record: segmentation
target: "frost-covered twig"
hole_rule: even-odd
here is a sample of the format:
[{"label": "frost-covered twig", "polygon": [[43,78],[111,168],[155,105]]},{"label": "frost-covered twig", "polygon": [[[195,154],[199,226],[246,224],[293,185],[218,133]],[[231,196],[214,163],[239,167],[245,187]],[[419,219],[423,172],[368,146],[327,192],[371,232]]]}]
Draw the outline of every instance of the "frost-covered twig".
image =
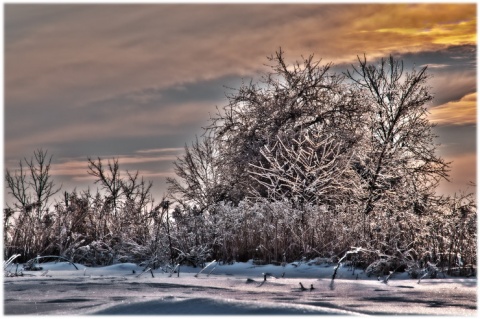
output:
[{"label": "frost-covered twig", "polygon": [[214,260],[208,264],[193,277],[198,277],[198,275],[199,275],[207,268],[211,265],[217,261],[215,260]]},{"label": "frost-covered twig", "polygon": [[[148,271],[152,271],[153,270],[149,267],[146,269],[138,275],[136,276],[137,278],[141,276],[143,274]],[[152,278],[153,276],[153,272],[151,272],[152,274]]]},{"label": "frost-covered twig", "polygon": [[4,271],[7,270],[8,266],[17,258],[22,255],[18,254],[14,254],[16,255],[12,255],[7,261],[4,261]]},{"label": "frost-covered twig", "polygon": [[171,277],[177,268],[179,268],[180,264],[177,264],[171,271],[168,277]]},{"label": "frost-covered twig", "polygon": [[385,278],[384,277],[383,283],[387,284],[389,279],[390,279],[390,277],[396,272],[394,271],[389,271],[389,275]]},{"label": "frost-covered twig", "polygon": [[360,247],[353,247],[352,246],[353,250],[347,251],[342,258],[340,258],[338,262],[336,267],[334,268],[334,272],[332,276],[332,279],[330,284],[330,288],[333,289],[334,287],[334,280],[336,276],[339,266],[340,268],[341,263],[348,255],[352,254],[356,254],[363,250],[365,250]]},{"label": "frost-covered twig", "polygon": [[207,277],[213,272],[218,264],[218,262],[211,270],[207,275]]}]

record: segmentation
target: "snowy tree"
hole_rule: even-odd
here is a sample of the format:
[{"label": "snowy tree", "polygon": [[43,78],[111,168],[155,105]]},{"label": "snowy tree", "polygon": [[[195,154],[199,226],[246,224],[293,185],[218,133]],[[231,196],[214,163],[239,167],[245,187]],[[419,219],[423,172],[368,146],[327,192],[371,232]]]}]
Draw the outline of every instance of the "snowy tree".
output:
[{"label": "snowy tree", "polygon": [[[272,146],[266,145],[259,151],[268,164],[258,166],[250,163],[251,168],[249,172],[256,181],[267,189],[268,197],[275,200],[282,200],[288,197],[297,208],[303,209],[307,203],[320,205],[337,204],[340,197],[348,196],[355,180],[350,168],[349,162],[352,154],[337,138],[314,132],[299,132],[299,138],[286,134],[278,135],[277,140]],[[258,189],[251,189],[254,196],[259,197]]]},{"label": "snowy tree", "polygon": [[[41,230],[51,225],[52,221],[51,214],[49,211],[49,202],[53,196],[59,192],[62,187],[56,187],[50,171],[51,167],[52,156],[48,156],[48,151],[40,149],[34,151],[34,155],[29,160],[25,158],[19,162],[19,169],[13,173],[7,169],[5,178],[8,191],[16,200],[14,204],[15,208],[11,208],[6,211],[5,217],[9,217],[4,220],[4,230],[10,232],[6,253],[11,254],[15,252],[27,255],[34,253],[45,248],[47,234]],[[15,211],[20,212],[16,216],[12,213]],[[13,223],[8,219],[14,218]],[[14,224],[9,226],[10,223]]]},{"label": "snowy tree", "polygon": [[111,202],[113,212],[116,218],[117,213],[117,209],[119,204],[119,199],[122,194],[122,179],[120,175],[119,163],[117,158],[113,158],[112,162],[108,161],[107,165],[109,170],[105,170],[101,157],[99,157],[95,161],[89,157],[88,160],[88,174],[96,178],[95,183],[99,183],[103,189],[107,192],[107,197],[109,202]]},{"label": "snowy tree", "polygon": [[[25,159],[19,162],[19,169],[12,174],[7,168],[5,178],[9,192],[16,200],[15,206],[27,212],[35,211],[37,218],[41,218],[43,211],[47,208],[49,200],[60,191],[61,187],[57,188],[53,180],[50,172],[51,166],[52,156],[48,157],[48,151],[40,149],[34,151],[34,156],[29,160]],[[27,167],[25,170],[23,162]]]},{"label": "snowy tree", "polygon": [[118,262],[137,262],[151,268],[180,263],[200,265],[210,258],[225,262],[253,260],[257,263],[275,263],[319,257],[323,260],[350,262],[376,273],[391,273],[401,269],[420,276],[430,268],[451,274],[471,272],[476,261],[476,204],[473,194],[460,193],[453,196],[438,196],[436,190],[440,180],[448,178],[449,164],[436,154],[432,124],[428,120],[426,107],[432,99],[427,83],[429,78],[426,68],[404,72],[402,63],[391,57],[372,64],[359,57],[357,66],[343,74],[334,73],[330,64],[322,65],[311,56],[291,65],[286,63],[283,50],[270,57],[271,70],[256,83],[244,84],[228,97],[228,103],[210,122],[201,138],[197,138],[173,164],[177,178],[167,178],[169,193],[156,205],[151,194],[152,183],[144,180],[138,172],[121,171],[118,159],[107,161],[88,159],[88,174],[94,176],[100,187],[94,195],[89,190],[68,192],[47,211],[47,203],[58,191],[50,176],[51,157],[40,149],[30,161],[25,159],[14,173],[6,171],[7,188],[16,201],[15,208],[4,209],[5,254],[20,253],[29,258],[43,253],[60,255],[84,264],[103,265]]},{"label": "snowy tree", "polygon": [[[427,118],[427,104],[433,98],[426,83],[428,79],[427,68],[425,67],[418,71],[414,69],[410,72],[404,72],[403,63],[390,56],[387,60],[381,59],[378,65],[369,64],[365,58],[358,58],[359,66],[345,74],[365,103],[368,116],[364,123],[365,133],[360,143],[357,160],[353,162],[357,171],[363,182],[364,205],[363,203],[364,226],[368,228],[370,223],[364,221],[368,215],[375,214],[380,215],[395,211],[398,216],[412,212],[416,214],[426,213],[428,209],[438,198],[435,193],[440,180],[448,177],[448,164],[436,154],[435,136],[432,131],[433,124]],[[372,229],[364,229],[368,232]]]},{"label": "snowy tree", "polygon": [[185,208],[196,206],[202,213],[209,207],[216,202],[224,200],[226,195],[220,185],[220,166],[217,164],[218,160],[218,150],[215,141],[206,134],[200,142],[198,136],[191,146],[185,145],[185,154],[177,159],[174,163],[174,170],[179,179],[173,178],[167,178],[167,183],[169,186],[169,194],[178,202],[182,204]]},{"label": "snowy tree", "polygon": [[[311,56],[289,66],[286,61],[281,50],[270,58],[272,71],[263,75],[260,81],[245,84],[228,96],[228,104],[212,118],[207,129],[210,148],[200,148],[198,142],[187,150],[187,155],[176,163],[177,175],[182,179],[171,184],[177,194],[183,194],[183,199],[211,209],[204,217],[219,221],[214,228],[225,224],[226,212],[234,213],[236,205],[243,205],[244,215],[238,217],[246,223],[237,223],[238,233],[234,238],[245,238],[240,251],[250,256],[261,247],[263,257],[279,259],[279,250],[288,253],[294,251],[305,253],[316,251],[320,254],[337,254],[351,246],[359,245],[402,259],[396,255],[410,253],[413,243],[421,245],[420,232],[436,212],[448,210],[445,200],[435,194],[439,181],[448,178],[448,164],[436,154],[432,124],[428,121],[426,108],[432,96],[427,85],[428,76],[426,68],[404,72],[402,63],[392,57],[380,60],[378,65],[368,64],[366,58],[358,60],[359,66],[343,74],[332,73],[331,64],[322,65]],[[290,246],[279,244],[288,238]],[[235,241],[223,241],[223,245],[231,245]],[[207,184],[204,176],[208,176],[212,179]],[[255,222],[251,223],[245,221],[246,216]],[[224,252],[234,250],[222,246]],[[199,168],[204,170],[204,174],[198,174]]]},{"label": "snowy tree", "polygon": [[253,166],[267,168],[269,164],[267,158],[260,152],[267,149],[271,150],[278,141],[278,137],[282,135],[300,138],[302,134],[308,131],[320,132],[326,135],[335,135],[343,137],[342,145],[354,145],[358,140],[357,135],[361,133],[356,127],[363,110],[357,96],[343,84],[343,76],[330,72],[331,64],[322,65],[311,56],[292,65],[286,63],[283,52],[281,50],[269,59],[272,64],[272,73],[266,73],[258,83],[245,84],[228,97],[229,103],[213,118],[207,130],[212,132],[218,146],[218,169],[229,173],[222,175],[222,184],[237,202],[247,195],[247,191],[256,188],[256,192],[263,197],[269,196],[266,187],[257,180],[258,175],[252,176],[249,169]]}]

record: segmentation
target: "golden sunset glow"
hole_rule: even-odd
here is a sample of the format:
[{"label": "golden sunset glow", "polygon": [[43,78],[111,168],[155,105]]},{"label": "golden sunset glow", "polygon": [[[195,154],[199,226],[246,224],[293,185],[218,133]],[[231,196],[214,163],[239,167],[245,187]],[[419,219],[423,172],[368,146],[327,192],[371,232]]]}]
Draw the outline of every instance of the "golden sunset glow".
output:
[{"label": "golden sunset glow", "polygon": [[471,44],[476,44],[476,20],[471,20],[466,22],[460,22],[455,24],[437,25],[427,29],[417,28],[388,28],[375,30],[374,32],[396,34],[408,37],[415,41],[421,40],[422,42],[429,41],[436,44],[454,45]]},{"label": "golden sunset glow", "polygon": [[[344,50],[339,50],[340,55],[337,55],[337,59],[342,60],[342,55],[351,52],[360,47],[371,56],[379,57],[392,52],[419,52],[425,50],[433,50],[452,45],[476,45],[476,6],[472,4],[455,5],[445,4],[399,4],[395,5],[385,4],[359,5],[357,9],[357,15],[353,9],[349,18],[351,22],[345,24],[337,35],[340,39]],[[350,27],[349,31],[342,29]]]},{"label": "golden sunset glow", "polygon": [[[260,4],[147,4],[141,5],[5,4],[4,78],[5,102],[5,162],[9,165],[30,154],[37,147],[51,150],[61,162],[54,172],[66,182],[84,179],[81,164],[87,156],[118,156],[127,160],[135,159],[134,168],[154,175],[159,166],[161,172],[173,172],[172,160],[152,162],[138,158],[151,156],[138,150],[182,148],[201,133],[209,118],[226,103],[225,94],[232,93],[225,87],[238,88],[242,80],[249,81],[268,69],[268,57],[281,47],[289,64],[313,54],[324,63],[333,62],[337,72],[342,72],[358,62],[356,57],[365,55],[369,62],[392,55],[405,62],[406,72],[415,67],[428,65],[429,83],[434,99],[429,107],[429,119],[438,124],[440,139],[456,136],[448,145],[460,144],[472,154],[471,140],[453,134],[452,127],[465,129],[462,134],[474,134],[476,121],[476,83],[477,3],[366,3],[336,4],[332,3]],[[155,184],[164,186],[164,182],[158,179]]]},{"label": "golden sunset glow", "polygon": [[430,113],[429,117],[431,121],[437,124],[452,124],[457,125],[472,124],[476,123],[477,94],[478,93],[473,93],[463,97],[463,98],[458,101],[453,101],[432,109],[430,109]]}]

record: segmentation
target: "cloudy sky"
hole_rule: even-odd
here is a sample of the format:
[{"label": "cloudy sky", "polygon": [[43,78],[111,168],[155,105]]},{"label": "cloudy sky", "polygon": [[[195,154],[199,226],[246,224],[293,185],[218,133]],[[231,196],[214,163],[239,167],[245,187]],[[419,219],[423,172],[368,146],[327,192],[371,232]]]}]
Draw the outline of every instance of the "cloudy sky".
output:
[{"label": "cloudy sky", "polygon": [[431,120],[436,122],[440,154],[452,161],[451,184],[442,186],[442,192],[451,193],[465,188],[468,181],[476,181],[476,3],[458,5],[438,4],[330,4],[320,3],[300,4],[156,4],[133,5],[125,4],[5,4],[4,12],[4,166],[14,171],[20,159],[31,156],[36,149],[42,148],[54,156],[52,172],[58,184],[63,184],[63,190],[96,188],[87,172],[87,157],[118,158],[122,169],[137,170],[147,179],[154,182],[155,199],[159,200],[166,189],[165,177],[173,175],[173,161],[208,123],[209,115],[226,104],[225,93],[232,93],[227,87],[238,87],[242,79],[249,80],[266,70],[267,57],[282,47],[291,62],[313,53],[324,62],[333,62],[337,70],[344,70],[354,63],[357,55],[366,54],[370,61],[391,54],[404,60],[406,67],[429,65],[430,83],[435,99],[429,107]]}]

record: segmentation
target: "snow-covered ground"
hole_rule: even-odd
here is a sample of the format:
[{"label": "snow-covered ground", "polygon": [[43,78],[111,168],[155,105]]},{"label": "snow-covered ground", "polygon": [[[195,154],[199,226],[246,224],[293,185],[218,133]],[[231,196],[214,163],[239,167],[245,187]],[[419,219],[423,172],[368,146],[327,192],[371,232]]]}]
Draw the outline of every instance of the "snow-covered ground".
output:
[{"label": "snow-covered ground", "polygon": [[[418,280],[408,279],[407,274],[395,274],[386,284],[373,277],[369,278],[360,270],[353,271],[350,267],[340,267],[332,288],[331,281],[334,265],[309,263],[291,263],[284,267],[271,265],[255,266],[250,262],[227,265],[212,264],[199,275],[195,276],[201,269],[184,266],[180,267],[180,273],[168,274],[159,269],[142,273],[144,268],[133,264],[118,264],[113,266],[93,268],[77,264],[78,270],[71,264],[64,262],[41,264],[42,271],[23,271],[24,277],[4,277],[3,306],[5,315],[84,315],[97,314],[120,315],[184,315],[188,314],[203,315],[211,314],[246,315],[283,315],[306,314],[339,315],[429,315],[472,316],[477,315],[477,278],[467,278],[423,279],[418,285]],[[11,265],[9,269],[15,273],[16,265]],[[306,289],[301,290],[300,282]]]}]

